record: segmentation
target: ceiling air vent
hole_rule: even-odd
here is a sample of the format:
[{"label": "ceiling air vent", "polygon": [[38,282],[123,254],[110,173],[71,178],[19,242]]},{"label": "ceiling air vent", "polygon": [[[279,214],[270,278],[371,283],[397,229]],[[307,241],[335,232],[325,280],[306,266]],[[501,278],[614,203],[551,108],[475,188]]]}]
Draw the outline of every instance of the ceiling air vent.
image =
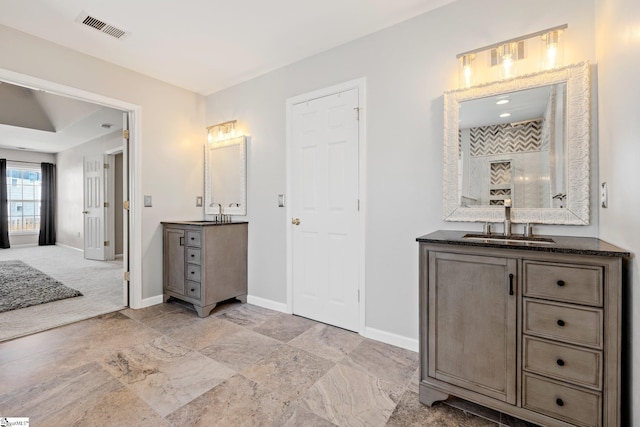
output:
[{"label": "ceiling air vent", "polygon": [[119,39],[123,37],[127,34],[126,32],[101,20],[89,15],[85,12],[82,12],[75,21],[78,22],[115,38]]}]

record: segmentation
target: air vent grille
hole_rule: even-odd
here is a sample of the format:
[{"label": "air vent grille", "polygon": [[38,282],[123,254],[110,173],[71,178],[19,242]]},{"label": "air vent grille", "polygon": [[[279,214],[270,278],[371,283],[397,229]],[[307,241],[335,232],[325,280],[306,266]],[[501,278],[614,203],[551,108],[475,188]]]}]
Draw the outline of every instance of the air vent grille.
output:
[{"label": "air vent grille", "polygon": [[87,14],[86,12],[82,12],[78,17],[76,21],[106,34],[112,37],[119,39],[126,35],[126,31],[122,30],[103,21]]}]

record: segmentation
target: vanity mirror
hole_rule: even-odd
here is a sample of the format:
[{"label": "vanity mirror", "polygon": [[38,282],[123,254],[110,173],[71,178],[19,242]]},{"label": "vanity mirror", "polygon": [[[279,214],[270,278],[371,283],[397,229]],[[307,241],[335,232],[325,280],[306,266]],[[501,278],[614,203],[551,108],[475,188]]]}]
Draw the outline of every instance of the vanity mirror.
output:
[{"label": "vanity mirror", "polygon": [[210,215],[221,213],[232,215],[246,215],[246,137],[241,136],[218,142],[209,143],[205,144],[205,214]]},{"label": "vanity mirror", "polygon": [[504,220],[504,200],[512,200],[512,221],[520,223],[560,224],[589,224],[590,108],[589,66],[586,62],[554,70],[444,93],[444,218],[448,221],[478,221],[499,222]]}]

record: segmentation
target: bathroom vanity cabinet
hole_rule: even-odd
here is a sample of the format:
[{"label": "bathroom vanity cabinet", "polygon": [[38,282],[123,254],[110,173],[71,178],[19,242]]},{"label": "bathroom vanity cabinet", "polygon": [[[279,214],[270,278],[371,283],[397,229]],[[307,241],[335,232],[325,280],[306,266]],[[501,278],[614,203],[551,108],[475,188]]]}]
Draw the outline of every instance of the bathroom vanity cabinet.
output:
[{"label": "bathroom vanity cabinet", "polygon": [[196,221],[179,221],[177,222],[163,222],[163,297],[165,302],[172,297],[191,303],[200,317],[207,317],[219,302],[234,298],[246,303],[247,287],[247,249],[248,227],[247,222],[223,223]]},{"label": "bathroom vanity cabinet", "polygon": [[622,260],[630,253],[597,239],[549,236],[554,243],[505,243],[487,240],[465,240],[463,232],[440,231],[417,239],[420,244],[420,353],[421,359],[420,402],[429,405],[453,395],[540,425],[551,426],[620,426],[620,379],[622,276]]}]

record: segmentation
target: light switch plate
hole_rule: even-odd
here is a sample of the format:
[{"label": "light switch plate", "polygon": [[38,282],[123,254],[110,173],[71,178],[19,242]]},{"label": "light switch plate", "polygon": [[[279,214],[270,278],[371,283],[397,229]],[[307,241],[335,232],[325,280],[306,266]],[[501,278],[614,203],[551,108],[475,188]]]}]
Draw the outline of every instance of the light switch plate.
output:
[{"label": "light switch plate", "polygon": [[283,194],[279,194],[278,197],[278,207],[285,207],[285,195]]},{"label": "light switch plate", "polygon": [[202,207],[203,205],[203,197],[201,196],[197,196],[196,199],[196,207]]},{"label": "light switch plate", "polygon": [[144,198],[144,207],[152,207],[152,196],[148,195],[145,195]]}]

